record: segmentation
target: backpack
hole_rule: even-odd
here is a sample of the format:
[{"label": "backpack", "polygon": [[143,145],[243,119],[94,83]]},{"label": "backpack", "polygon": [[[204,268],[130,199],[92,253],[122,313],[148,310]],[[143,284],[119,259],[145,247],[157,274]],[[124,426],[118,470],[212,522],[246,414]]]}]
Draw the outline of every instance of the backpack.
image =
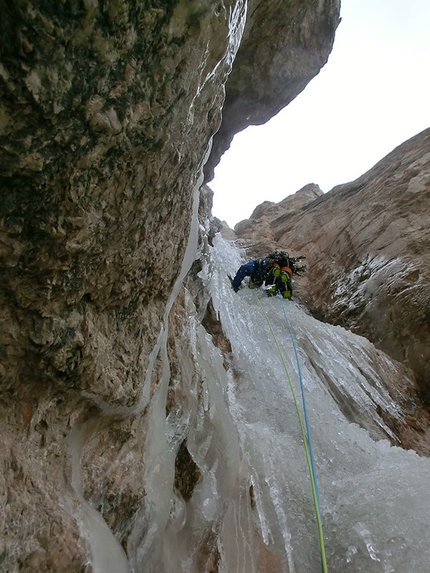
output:
[{"label": "backpack", "polygon": [[299,266],[298,267],[297,262],[305,258],[304,256],[294,257],[290,257],[288,253],[284,251],[274,251],[268,255],[268,258],[272,260],[274,264],[279,265],[280,269],[287,268],[291,270],[291,275],[294,273],[298,274],[305,271],[307,266],[303,265]]}]

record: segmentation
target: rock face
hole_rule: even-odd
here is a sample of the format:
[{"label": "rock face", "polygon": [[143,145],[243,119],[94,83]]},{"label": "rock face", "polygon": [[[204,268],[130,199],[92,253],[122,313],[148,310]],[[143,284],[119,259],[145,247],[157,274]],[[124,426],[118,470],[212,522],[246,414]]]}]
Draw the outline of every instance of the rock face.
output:
[{"label": "rock face", "polygon": [[226,85],[226,96],[221,127],[214,137],[211,155],[205,167],[205,180],[210,181],[213,177],[213,172],[223,153],[228,149],[235,134],[250,125],[260,125],[266,122],[296,97],[325,64],[332,48],[334,33],[339,23],[340,2],[332,0],[323,0],[316,3],[312,0],[296,0],[292,2],[252,0],[248,3],[248,16],[243,38],[233,68]]},{"label": "rock face", "polygon": [[[277,246],[276,241],[272,227],[272,221],[279,219],[284,220],[286,213],[294,212],[324,194],[317,184],[308,184],[292,196],[289,196],[281,202],[277,204],[267,201],[256,207],[250,219],[244,220],[238,223],[235,227],[236,238],[239,237],[243,240],[245,245],[255,257],[261,257],[265,256]],[[226,228],[222,231],[226,236]],[[229,237],[231,240],[235,237]]]},{"label": "rock face", "polygon": [[[309,272],[299,282],[297,293],[316,316],[325,321],[343,326],[366,337],[378,347],[413,370],[425,401],[430,400],[430,240],[428,228],[430,205],[430,128],[402,144],[356,181],[335,187],[332,191],[302,205],[297,203],[305,194],[305,188],[277,205],[263,204],[256,208],[250,220],[239,223],[235,230],[238,236],[253,246],[252,252],[260,252],[277,245],[298,254],[306,255]],[[262,245],[261,234],[265,239]]]},{"label": "rock face", "polygon": [[[263,122],[299,93],[328,57],[338,20],[339,2],[252,2],[247,13],[246,1],[181,1],[32,3],[25,1],[1,4],[0,41],[0,179],[3,193],[0,208],[1,300],[0,393],[2,447],[0,457],[1,505],[1,568],[6,571],[91,571],[90,561],[101,566],[91,534],[106,536],[107,560],[117,573],[127,570],[125,552],[132,563],[144,538],[147,488],[142,477],[149,465],[145,442],[153,411],[161,417],[186,398],[174,384],[179,378],[192,380],[192,348],[180,342],[187,318],[185,293],[175,286],[187,248],[193,202],[212,136],[219,128],[227,78],[245,27],[246,42],[234,67],[222,133],[241,130],[247,122]],[[182,445],[178,449],[176,487],[186,499],[199,475]],[[150,402],[157,388],[172,387],[159,410]],[[202,540],[202,554],[215,550],[216,538]],[[110,530],[103,529],[93,511],[99,510]],[[215,144],[214,162],[227,143]],[[248,92],[250,78],[256,90]],[[192,264],[192,253],[184,259]]]}]

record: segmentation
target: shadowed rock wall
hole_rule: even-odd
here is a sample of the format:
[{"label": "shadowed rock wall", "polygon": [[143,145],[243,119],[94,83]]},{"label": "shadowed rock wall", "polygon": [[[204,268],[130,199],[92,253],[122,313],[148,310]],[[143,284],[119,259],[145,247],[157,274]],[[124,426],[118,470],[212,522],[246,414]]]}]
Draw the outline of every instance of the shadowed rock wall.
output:
[{"label": "shadowed rock wall", "polygon": [[[0,370],[1,492],[1,568],[10,571],[91,571],[90,539],[82,534],[82,524],[76,516],[85,513],[85,500],[103,516],[113,535],[106,546],[121,545],[130,558],[144,538],[145,464],[145,434],[148,425],[147,406],[165,371],[157,347],[166,304],[180,270],[189,234],[193,196],[212,137],[220,125],[225,83],[241,39],[247,6],[245,1],[120,1],[7,2],[0,0],[0,273]],[[242,55],[244,68],[251,62],[254,75],[267,48],[263,66],[270,65],[272,81],[266,84],[264,72],[258,83],[267,90],[263,98],[258,87],[260,117],[266,119],[296,95],[324,63],[332,45],[335,25],[327,25],[324,12],[310,10],[311,2],[274,2],[251,3],[248,34],[259,54]],[[169,338],[172,373],[191,366],[192,350]],[[308,48],[313,54],[311,67],[294,55],[299,37],[302,56]],[[249,88],[241,79],[231,91],[237,109],[240,92]],[[283,93],[286,84],[274,81],[280,71],[293,82],[286,98]],[[263,20],[273,9],[278,14],[276,27]],[[178,304],[173,316],[180,326],[185,310]],[[338,1],[332,0],[330,14],[338,13]],[[246,95],[248,109],[258,92]],[[191,358],[179,360],[178,352]]]},{"label": "shadowed rock wall", "polygon": [[[2,506],[1,533],[7,541],[1,557],[4,570],[36,571],[82,571],[88,560],[88,542],[81,538],[72,512],[79,504],[78,478],[72,480],[82,458],[82,493],[99,509],[126,550],[131,525],[145,493],[142,477],[145,420],[138,407],[151,353],[158,336],[166,303],[181,266],[190,226],[193,193],[211,137],[219,125],[224,84],[243,26],[245,3],[231,1],[218,6],[211,2],[24,2],[1,3],[0,124],[1,128],[0,177],[2,199],[0,208],[1,290],[1,459],[2,491],[10,491]],[[108,419],[101,411],[100,404],[115,404],[121,411]],[[158,359],[153,367],[152,382],[156,386],[161,370]],[[71,428],[79,428],[71,446]],[[63,500],[72,491],[68,505]]]}]

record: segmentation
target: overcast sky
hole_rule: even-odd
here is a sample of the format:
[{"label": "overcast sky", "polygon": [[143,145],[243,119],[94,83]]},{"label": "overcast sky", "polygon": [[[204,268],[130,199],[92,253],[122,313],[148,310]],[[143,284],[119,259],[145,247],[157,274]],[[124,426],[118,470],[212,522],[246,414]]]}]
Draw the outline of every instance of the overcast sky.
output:
[{"label": "overcast sky", "polygon": [[278,202],[308,183],[317,183],[325,193],[336,185],[356,179],[401,143],[430,126],[430,0],[342,0],[341,16],[342,20],[337,30],[333,50],[326,65],[297,98],[276,116],[263,126],[252,126],[237,135],[215,171],[215,179],[208,185],[215,191],[213,214],[233,227],[239,221],[249,217],[256,206],[266,200]]}]

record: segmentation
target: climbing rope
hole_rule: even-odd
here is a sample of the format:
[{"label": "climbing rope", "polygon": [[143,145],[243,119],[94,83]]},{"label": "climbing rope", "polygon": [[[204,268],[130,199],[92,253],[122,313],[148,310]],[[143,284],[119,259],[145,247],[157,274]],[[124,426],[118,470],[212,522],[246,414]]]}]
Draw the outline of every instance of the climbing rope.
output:
[{"label": "climbing rope", "polygon": [[300,384],[304,417],[306,429],[307,440],[309,451],[312,468],[312,472],[315,479],[315,486],[317,497],[318,507],[320,510],[318,487],[316,479],[316,473],[313,453],[312,446],[309,423],[307,413],[306,400],[304,390],[303,378],[301,372],[300,363],[294,337],[288,317],[286,311],[285,303],[282,295],[279,294],[283,310],[284,317],[288,328],[294,351],[298,372]]},{"label": "climbing rope", "polygon": [[328,573],[321,516],[317,483],[309,429],[303,383],[296,346],[290,324],[287,316],[283,299],[281,298],[283,305],[283,309],[295,353],[298,369],[302,393],[303,410],[305,421],[304,425],[302,416],[296,395],[284,356],[270,320],[260,300],[255,291],[253,291],[256,299],[260,307],[268,325],[272,335],[286,373],[292,395],[300,426],[306,457],[311,484],[312,494],[314,503],[317,522],[322,566],[323,573]]}]

